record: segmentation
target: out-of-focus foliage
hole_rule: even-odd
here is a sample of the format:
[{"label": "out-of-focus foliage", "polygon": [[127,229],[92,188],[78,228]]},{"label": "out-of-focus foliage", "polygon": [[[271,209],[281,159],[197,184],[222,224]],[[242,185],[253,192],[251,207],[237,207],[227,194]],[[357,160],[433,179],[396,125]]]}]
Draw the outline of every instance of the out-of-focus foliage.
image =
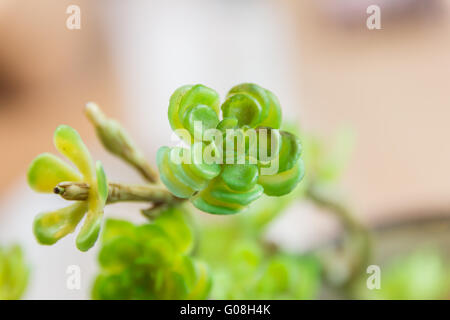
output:
[{"label": "out-of-focus foliage", "polygon": [[[336,182],[340,177],[347,165],[353,148],[355,138],[353,132],[347,129],[341,129],[336,134],[333,140],[326,144],[323,140],[313,135],[306,133],[300,134],[303,148],[303,156],[305,163],[305,183],[328,184]],[[295,133],[295,132],[299,130],[293,127],[289,130]]]},{"label": "out-of-focus foliage", "polygon": [[304,184],[299,184],[290,194],[275,198],[264,195],[259,199],[250,205],[245,212],[245,215],[242,215],[237,218],[244,229],[245,227],[249,236],[263,232],[270,223],[273,220],[280,214],[282,214],[285,209],[296,200],[304,196],[305,186]]},{"label": "out-of-focus foliage", "polygon": [[[276,248],[262,239],[264,227],[289,203],[291,199],[276,198],[276,200],[260,199],[255,204],[261,203],[255,211],[251,208],[249,214],[228,218],[226,222],[216,223],[209,222],[202,224],[200,242],[198,252],[199,256],[210,265],[213,276],[213,286],[210,298],[217,299],[312,299],[317,298],[320,285],[320,267],[319,262],[314,256],[303,256],[285,253],[281,248]],[[267,206],[265,211],[260,209],[270,202],[273,206]],[[260,213],[262,218],[257,218]]]},{"label": "out-of-focus foliage", "polygon": [[28,283],[29,273],[29,269],[25,261],[24,255],[22,249],[16,245],[7,248],[3,247],[0,247],[0,300],[16,300],[21,298],[24,293]]},{"label": "out-of-focus foliage", "polygon": [[210,276],[206,265],[189,256],[193,246],[193,234],[186,217],[187,211],[183,208],[170,208],[162,210],[160,215],[154,222],[138,226],[126,221],[108,219],[102,237],[102,246],[99,256],[101,271],[94,284],[93,299],[206,299],[210,289]]},{"label": "out-of-focus foliage", "polygon": [[423,249],[415,251],[411,254],[395,259],[388,264],[385,268],[381,268],[381,289],[368,290],[364,283],[362,283],[357,293],[358,297],[369,299],[421,300],[426,299],[446,299],[450,298],[450,261],[446,260],[439,251],[431,249]]}]

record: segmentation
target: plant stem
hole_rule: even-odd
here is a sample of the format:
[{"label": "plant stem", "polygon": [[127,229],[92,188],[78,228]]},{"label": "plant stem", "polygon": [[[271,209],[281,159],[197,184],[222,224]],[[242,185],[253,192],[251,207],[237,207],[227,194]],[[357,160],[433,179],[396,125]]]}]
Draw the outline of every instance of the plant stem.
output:
[{"label": "plant stem", "polygon": [[[150,202],[154,204],[174,204],[184,200],[174,196],[166,189],[157,185],[132,185],[113,183],[108,183],[108,194],[107,203],[112,203],[129,201],[146,202]],[[67,200],[87,200],[88,198],[90,186],[84,182],[62,182],[55,187],[54,192]]]},{"label": "plant stem", "polygon": [[371,244],[370,235],[367,228],[356,219],[347,206],[327,192],[315,185],[311,185],[307,188],[306,193],[307,197],[313,201],[316,205],[325,209],[334,214],[340,221],[349,237],[349,242],[347,243],[351,251],[349,259],[349,274],[346,280],[341,285],[350,295],[352,290],[366,269],[369,263],[371,252]]}]

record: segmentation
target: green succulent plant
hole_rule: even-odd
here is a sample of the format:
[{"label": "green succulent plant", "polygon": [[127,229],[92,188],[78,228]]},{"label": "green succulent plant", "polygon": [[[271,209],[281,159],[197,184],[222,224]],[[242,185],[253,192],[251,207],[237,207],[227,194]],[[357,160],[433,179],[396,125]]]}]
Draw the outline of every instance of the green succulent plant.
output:
[{"label": "green succulent plant", "polygon": [[389,262],[386,267],[381,269],[381,275],[380,288],[371,290],[367,289],[365,281],[358,288],[357,294],[361,297],[367,299],[414,300],[437,299],[448,299],[450,296],[450,262],[446,259],[444,254],[438,250],[433,248],[422,248],[403,256],[398,257]]},{"label": "green succulent plant", "polygon": [[[299,140],[294,134],[279,130],[281,123],[281,108],[278,100],[273,93],[255,84],[245,83],[232,88],[221,106],[218,94],[214,90],[202,85],[187,85],[176,90],[170,100],[168,115],[171,127],[188,144],[189,148],[173,147],[163,147],[158,150],[157,161],[161,179],[168,189],[177,197],[189,199],[200,210],[215,214],[231,214],[239,212],[264,193],[270,196],[280,196],[290,193],[302,178],[304,173],[303,161],[300,159],[301,147]],[[263,174],[263,169],[271,166],[275,161],[279,168],[271,174]],[[265,141],[260,136],[263,129],[271,134]],[[207,131],[212,129],[220,133],[211,137]],[[214,161],[205,160],[204,154],[210,154]],[[218,118],[221,109],[223,120]]]},{"label": "green succulent plant", "polygon": [[32,189],[38,192],[50,193],[55,191],[55,186],[62,182],[76,182],[83,181],[90,185],[88,199],[84,201],[78,201],[74,204],[64,208],[39,214],[34,221],[33,230],[38,241],[42,244],[49,245],[53,244],[68,234],[72,233],[86,214],[85,222],[76,239],[76,245],[82,251],[86,251],[94,245],[99,235],[103,215],[103,211],[108,195],[108,186],[103,167],[99,161],[94,165],[90,153],[77,132],[69,126],[61,125],[56,130],[54,136],[54,144],[58,151],[74,163],[79,170],[79,173],[59,158],[49,153],[43,153],[35,158],[28,169],[28,182]]},{"label": "green succulent plant", "polygon": [[[232,87],[222,104],[216,91],[202,85],[188,85],[177,89],[170,99],[168,113],[170,125],[185,143],[186,147],[161,147],[157,153],[157,172],[150,164],[126,131],[117,121],[106,117],[95,103],[87,103],[86,115],[95,127],[98,138],[108,151],[138,171],[147,183],[132,185],[107,181],[101,162],[94,164],[88,150],[75,130],[67,126],[57,127],[54,139],[56,148],[78,168],[78,172],[56,156],[46,153],[39,155],[32,163],[28,171],[28,183],[36,192],[55,193],[74,204],[67,207],[38,215],[34,221],[34,233],[41,244],[51,245],[75,230],[79,223],[86,217],[75,242],[81,251],[89,250],[100,236],[101,242],[99,256],[100,272],[91,291],[94,299],[108,299],[307,299],[317,297],[321,271],[317,258],[290,254],[274,244],[264,241],[263,232],[285,207],[301,196],[307,197],[339,214],[346,210],[325,197],[318,197],[310,186],[326,185],[337,177],[342,167],[333,165],[334,160],[324,161],[328,156],[322,145],[302,134],[307,153],[305,160],[309,174],[305,182],[299,185],[305,170],[301,155],[302,149],[297,128],[281,129],[282,121],[280,103],[273,93],[255,84],[246,83]],[[102,227],[104,205],[124,201],[145,202],[148,207],[141,211],[151,222],[141,225],[135,225],[127,221],[107,219]],[[249,207],[246,213],[232,217],[207,217],[222,221],[214,226],[203,225],[195,235],[188,220],[190,215],[188,201],[202,211],[220,215],[237,213]],[[194,239],[198,233],[201,241],[196,241],[194,251]],[[350,221],[346,211],[343,217]]]},{"label": "green succulent plant", "polygon": [[17,245],[9,247],[0,247],[0,300],[16,300],[22,297],[27,287],[29,276],[29,269],[26,263],[22,249]]},{"label": "green succulent plant", "polygon": [[169,208],[163,210],[153,223],[138,226],[126,221],[108,219],[106,223],[102,237],[102,246],[99,256],[101,271],[95,282],[93,290],[93,298],[99,299],[204,299],[208,296],[211,284],[208,268],[202,263],[190,256],[193,245],[193,233],[187,221],[185,209],[177,208]]},{"label": "green succulent plant", "polygon": [[245,222],[247,215],[231,223],[214,224],[208,223],[202,226],[202,240],[198,252],[200,258],[207,262],[210,266],[214,281],[211,292],[211,299],[312,299],[317,297],[321,282],[320,265],[318,260],[312,256],[301,256],[287,253],[280,249],[274,250],[266,246],[253,235],[249,231]]},{"label": "green succulent plant", "polygon": [[281,253],[271,257],[266,257],[256,248],[251,248],[243,246],[237,246],[231,258],[234,263],[227,264],[227,269],[223,268],[217,272],[215,278],[216,284],[214,293],[216,298],[221,299],[243,299],[282,300],[300,300],[317,298],[320,282],[320,273],[319,262],[312,258],[293,256]]}]

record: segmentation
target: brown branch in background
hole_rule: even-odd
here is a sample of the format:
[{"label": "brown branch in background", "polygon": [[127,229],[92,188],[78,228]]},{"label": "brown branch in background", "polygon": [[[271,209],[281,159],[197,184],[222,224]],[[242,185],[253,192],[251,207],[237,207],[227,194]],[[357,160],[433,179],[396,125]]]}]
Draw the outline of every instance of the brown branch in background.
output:
[{"label": "brown branch in background", "polygon": [[329,192],[314,185],[310,185],[306,191],[307,197],[313,201],[316,205],[325,209],[336,216],[341,223],[348,236],[345,243],[347,252],[351,256],[347,256],[348,260],[348,274],[346,278],[340,285],[350,294],[364,273],[369,263],[372,249],[371,244],[370,234],[367,228],[356,219],[346,205],[345,205]]}]

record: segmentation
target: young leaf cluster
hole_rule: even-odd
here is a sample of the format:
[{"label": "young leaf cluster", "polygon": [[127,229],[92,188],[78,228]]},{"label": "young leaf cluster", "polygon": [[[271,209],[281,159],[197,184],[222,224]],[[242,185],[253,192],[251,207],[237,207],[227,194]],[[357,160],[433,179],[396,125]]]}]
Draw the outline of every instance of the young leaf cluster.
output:
[{"label": "young leaf cluster", "polygon": [[[216,91],[200,84],[183,86],[176,90],[170,100],[168,115],[171,127],[188,144],[189,148],[173,147],[163,147],[158,150],[157,161],[161,179],[168,189],[178,197],[188,199],[200,210],[215,214],[231,214],[239,212],[257,199],[264,193],[270,196],[280,196],[290,193],[302,178],[304,173],[304,162],[300,159],[301,147],[298,137],[288,132],[280,130],[282,120],[280,103],[272,92],[253,83],[245,83],[233,87],[228,93],[226,99],[222,104]],[[270,174],[264,174],[263,170],[271,166],[275,161],[277,165],[275,171]],[[259,132],[263,130],[269,134],[264,142]],[[219,135],[208,135],[208,130],[215,130]],[[214,160],[205,159],[208,154]],[[179,161],[186,158],[190,161]],[[220,110],[223,118],[219,118]]]}]

